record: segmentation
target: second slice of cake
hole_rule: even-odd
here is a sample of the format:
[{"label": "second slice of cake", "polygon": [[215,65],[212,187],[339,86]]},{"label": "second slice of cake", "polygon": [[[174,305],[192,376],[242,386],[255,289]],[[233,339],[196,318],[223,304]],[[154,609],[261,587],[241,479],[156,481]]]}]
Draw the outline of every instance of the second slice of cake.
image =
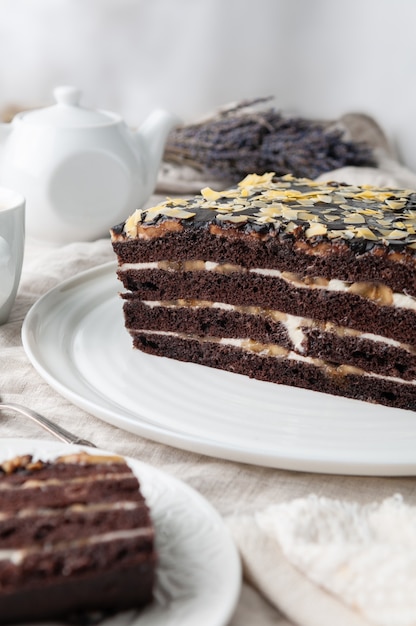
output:
[{"label": "second slice of cake", "polygon": [[33,460],[30,455],[17,457],[0,463],[0,624],[24,623],[57,619],[77,618],[79,624],[88,622],[87,616],[103,617],[114,612],[143,606],[152,602],[155,579],[156,559],[154,529],[148,508],[136,476],[122,457],[80,452],[63,456],[51,461]]},{"label": "second slice of cake", "polygon": [[170,199],[152,208],[137,212],[112,230],[112,243],[119,262],[118,275],[127,291],[123,294],[125,323],[135,347],[149,353],[218,368],[260,379],[412,410],[416,407],[416,193],[411,190],[352,186],[335,183],[323,183],[286,176],[278,179],[273,174],[249,175],[235,188],[217,192],[207,188],[190,200]]}]

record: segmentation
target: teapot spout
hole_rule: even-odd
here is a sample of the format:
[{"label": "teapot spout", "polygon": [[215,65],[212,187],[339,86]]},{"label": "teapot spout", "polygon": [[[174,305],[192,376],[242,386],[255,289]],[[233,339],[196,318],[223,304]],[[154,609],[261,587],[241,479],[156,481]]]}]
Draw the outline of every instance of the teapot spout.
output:
[{"label": "teapot spout", "polygon": [[154,189],[167,138],[170,131],[181,123],[181,120],[175,115],[161,109],[157,109],[146,119],[137,132],[142,143],[147,147],[148,163],[147,173],[148,185],[148,196],[150,196]]}]

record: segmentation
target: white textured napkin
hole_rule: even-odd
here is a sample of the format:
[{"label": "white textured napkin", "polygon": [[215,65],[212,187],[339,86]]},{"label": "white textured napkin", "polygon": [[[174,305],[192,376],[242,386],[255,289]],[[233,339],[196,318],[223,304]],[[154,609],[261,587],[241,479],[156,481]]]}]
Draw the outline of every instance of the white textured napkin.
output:
[{"label": "white textured napkin", "polygon": [[263,596],[292,621],[302,626],[415,626],[416,619],[416,507],[406,504],[399,494],[380,502],[364,505],[312,495],[263,509],[254,515],[229,517],[228,522],[241,554],[246,578]]}]

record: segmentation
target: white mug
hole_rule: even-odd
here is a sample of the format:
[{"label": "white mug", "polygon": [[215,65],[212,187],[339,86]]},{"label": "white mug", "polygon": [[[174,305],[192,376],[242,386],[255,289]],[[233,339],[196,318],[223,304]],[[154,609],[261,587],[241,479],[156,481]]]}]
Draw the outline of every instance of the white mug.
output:
[{"label": "white mug", "polygon": [[0,325],[8,321],[15,299],[20,280],[23,260],[25,232],[25,198],[19,193],[8,188],[0,187]]}]

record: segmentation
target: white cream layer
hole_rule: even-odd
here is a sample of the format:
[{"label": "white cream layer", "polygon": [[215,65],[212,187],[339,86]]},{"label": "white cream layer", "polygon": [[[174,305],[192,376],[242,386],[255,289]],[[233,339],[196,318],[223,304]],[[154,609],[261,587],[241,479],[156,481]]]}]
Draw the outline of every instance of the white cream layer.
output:
[{"label": "white cream layer", "polygon": [[9,490],[15,490],[17,486],[20,489],[30,489],[48,486],[55,486],[71,484],[77,484],[95,482],[100,482],[111,479],[119,480],[132,477],[130,472],[124,473],[102,474],[97,474],[85,477],[76,477],[60,479],[52,478],[43,480],[30,477],[25,481],[18,485],[10,484],[8,483],[0,484],[0,491]]},{"label": "white cream layer", "polygon": [[70,541],[64,541],[56,543],[45,544],[44,546],[37,547],[30,547],[22,549],[8,549],[0,550],[0,561],[8,560],[17,565],[23,562],[27,555],[39,553],[52,553],[67,550],[76,549],[88,545],[92,545],[114,541],[121,539],[131,539],[137,537],[144,536],[152,534],[152,530],[146,527],[125,530],[113,531],[92,537]]},{"label": "white cream layer", "polygon": [[[144,501],[140,502],[132,501],[121,502],[88,504],[77,504],[71,505],[65,508],[65,514],[72,513],[83,513],[87,515],[92,513],[101,512],[127,510],[132,510],[145,507]],[[22,509],[17,512],[12,512],[8,513],[4,512],[0,512],[0,522],[11,518],[16,519],[22,519],[30,517],[54,517],[62,515],[64,513],[62,509],[58,508],[38,507],[40,508],[30,508]]]},{"label": "white cream layer", "polygon": [[[253,268],[248,270],[240,266],[229,264],[222,264],[214,262],[194,261],[180,263],[164,261],[140,263],[126,263],[121,265],[118,269],[122,272],[133,270],[139,271],[153,269],[174,272],[181,266],[185,267],[189,266],[189,271],[211,271],[221,273],[234,273],[232,272],[250,273],[278,278],[284,281],[294,287],[306,289],[315,289],[332,292],[352,292],[356,283],[350,283],[336,279],[327,280],[322,278],[322,284],[320,284],[319,278],[312,284],[308,284],[300,280],[296,280],[290,273],[272,269]],[[393,293],[390,307],[408,309],[416,311],[416,298],[402,293]],[[360,296],[365,298],[365,294]]]}]

